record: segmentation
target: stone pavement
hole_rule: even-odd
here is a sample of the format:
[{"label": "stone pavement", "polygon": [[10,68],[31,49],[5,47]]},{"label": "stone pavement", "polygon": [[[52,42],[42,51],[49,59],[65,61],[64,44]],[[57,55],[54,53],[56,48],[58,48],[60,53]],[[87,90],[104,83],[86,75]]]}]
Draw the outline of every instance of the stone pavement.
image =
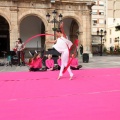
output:
[{"label": "stone pavement", "polygon": [[[97,68],[119,68],[120,66],[120,56],[94,56],[91,58],[89,58],[89,62],[87,63],[83,63],[82,58],[80,58],[80,64],[83,66],[82,69],[86,69]],[[28,71],[28,66],[20,66],[22,67],[13,65],[12,67],[10,66],[5,67],[7,66],[0,66],[0,72],[15,72],[24,71]],[[0,60],[2,63],[3,61],[4,60]]]},{"label": "stone pavement", "polygon": [[120,56],[92,56],[94,57],[90,58],[89,63],[83,63],[81,59],[80,61],[83,66],[83,68],[119,68],[120,66]]}]

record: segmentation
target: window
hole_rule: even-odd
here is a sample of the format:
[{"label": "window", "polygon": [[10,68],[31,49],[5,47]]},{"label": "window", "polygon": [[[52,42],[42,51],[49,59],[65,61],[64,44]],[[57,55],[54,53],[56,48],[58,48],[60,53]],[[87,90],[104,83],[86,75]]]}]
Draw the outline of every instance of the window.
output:
[{"label": "window", "polygon": [[93,21],[93,25],[94,27],[97,23],[97,19],[94,19]]},{"label": "window", "polygon": [[95,15],[97,15],[97,10],[92,10],[92,14]]},{"label": "window", "polygon": [[93,15],[97,15],[97,12],[92,12]]},{"label": "window", "polygon": [[110,38],[110,43],[112,43],[112,38]]},{"label": "window", "polygon": [[120,31],[120,25],[116,26],[115,27],[115,31]]},{"label": "window", "polygon": [[99,23],[102,24],[104,24],[104,20],[103,19],[99,19]]},{"label": "window", "polygon": [[97,28],[92,28],[92,32],[97,33]]},{"label": "window", "polygon": [[104,2],[103,1],[99,1],[99,6],[104,6]]},{"label": "window", "polygon": [[99,15],[104,15],[104,11],[103,10],[99,10]]},{"label": "window", "polygon": [[112,34],[112,30],[110,28],[109,34],[110,32],[110,36]]},{"label": "window", "polygon": [[106,20],[104,22],[106,25]]},{"label": "window", "polygon": [[99,12],[99,15],[104,15],[104,12]]}]

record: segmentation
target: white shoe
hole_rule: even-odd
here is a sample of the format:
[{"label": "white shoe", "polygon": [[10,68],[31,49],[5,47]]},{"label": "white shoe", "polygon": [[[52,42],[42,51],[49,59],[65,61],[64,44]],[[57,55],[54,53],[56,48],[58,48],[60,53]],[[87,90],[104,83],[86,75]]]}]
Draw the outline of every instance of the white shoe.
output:
[{"label": "white shoe", "polygon": [[59,75],[58,80],[60,80],[61,76],[60,77]]},{"label": "white shoe", "polygon": [[71,81],[73,79],[73,75],[71,75],[70,78]]}]

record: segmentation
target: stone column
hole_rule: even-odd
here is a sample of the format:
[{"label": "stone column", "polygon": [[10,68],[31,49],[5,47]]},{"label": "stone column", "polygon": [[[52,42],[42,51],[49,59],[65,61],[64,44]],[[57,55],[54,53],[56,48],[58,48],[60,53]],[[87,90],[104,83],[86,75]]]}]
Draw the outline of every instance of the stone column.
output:
[{"label": "stone column", "polygon": [[18,34],[19,36],[18,31],[18,16],[17,18],[18,14],[18,10],[17,7],[14,7],[10,8],[11,24],[10,37],[10,50],[14,50],[13,49],[15,45],[15,41],[18,39]]},{"label": "stone column", "polygon": [[84,49],[83,53],[87,53],[91,54],[91,19],[89,11],[83,11],[83,49]]},{"label": "stone column", "polygon": [[82,56],[80,52],[80,45],[83,45],[83,37],[82,39],[83,35],[83,32],[79,30],[80,32],[78,36],[79,44],[78,49],[78,53],[79,63],[80,61],[82,57]]},{"label": "stone column", "polygon": [[[54,31],[51,29],[54,27],[52,23],[48,23],[48,26],[46,31],[48,31],[45,33],[52,34],[54,35]],[[52,48],[53,44],[51,43],[47,43],[46,46],[46,50],[50,48]],[[54,36],[46,36],[46,41],[49,40],[54,40]]]}]

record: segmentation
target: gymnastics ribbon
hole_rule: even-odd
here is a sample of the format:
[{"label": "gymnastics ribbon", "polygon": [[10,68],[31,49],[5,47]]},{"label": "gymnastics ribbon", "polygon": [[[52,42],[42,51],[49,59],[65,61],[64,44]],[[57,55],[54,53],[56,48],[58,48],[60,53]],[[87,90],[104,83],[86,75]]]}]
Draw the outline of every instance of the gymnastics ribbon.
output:
[{"label": "gymnastics ribbon", "polygon": [[[35,38],[43,36],[47,36],[45,35],[50,36],[55,36],[52,34],[38,34],[36,35],[31,37],[26,40],[24,44],[25,45],[30,41],[34,39]],[[42,59],[41,57],[41,61],[44,57],[44,54]],[[24,63],[27,64],[29,63]],[[45,46],[44,47],[45,49]],[[45,55],[45,52],[44,53]]]},{"label": "gymnastics ribbon", "polygon": [[[79,42],[77,38],[75,41],[74,39],[74,42],[70,49],[69,48],[67,44],[66,43],[69,53],[68,60],[68,64],[67,65],[64,69],[62,73],[65,73],[68,68],[70,65],[73,59],[73,56],[71,60],[70,58],[70,52],[74,45],[76,49],[74,51],[74,56],[77,49],[78,44]],[[63,23],[63,21],[60,25],[60,29],[63,35],[63,38],[64,36],[67,40],[67,37],[64,31],[63,25],[64,27]]]},{"label": "gymnastics ribbon", "polygon": [[74,55],[75,55],[77,49],[78,41],[79,40],[74,40],[74,42],[70,49],[69,49],[68,45],[67,45],[69,53],[68,60],[68,64],[67,65],[64,69],[62,73],[64,74],[70,65],[74,57],[73,56],[70,60],[70,51],[72,50],[73,46],[75,46]]},{"label": "gymnastics ribbon", "polygon": [[32,37],[31,37],[25,41],[24,45],[25,45],[30,41],[35,38],[42,36],[55,36],[52,34],[38,34],[36,35]]},{"label": "gymnastics ribbon", "polygon": [[[68,62],[68,63],[64,70],[63,71],[64,74],[70,65],[73,59],[73,56],[71,60],[70,58],[70,52],[73,46],[75,45],[77,49],[78,41],[79,40],[75,40],[71,48],[69,50],[69,47],[67,46],[69,51]],[[29,40],[28,38],[24,44],[25,45],[30,41],[35,38],[43,36],[55,36],[52,34],[38,34],[34,36],[29,38]],[[76,48],[74,51],[74,55],[76,50]],[[42,57],[42,59],[43,59],[43,58]]]}]

